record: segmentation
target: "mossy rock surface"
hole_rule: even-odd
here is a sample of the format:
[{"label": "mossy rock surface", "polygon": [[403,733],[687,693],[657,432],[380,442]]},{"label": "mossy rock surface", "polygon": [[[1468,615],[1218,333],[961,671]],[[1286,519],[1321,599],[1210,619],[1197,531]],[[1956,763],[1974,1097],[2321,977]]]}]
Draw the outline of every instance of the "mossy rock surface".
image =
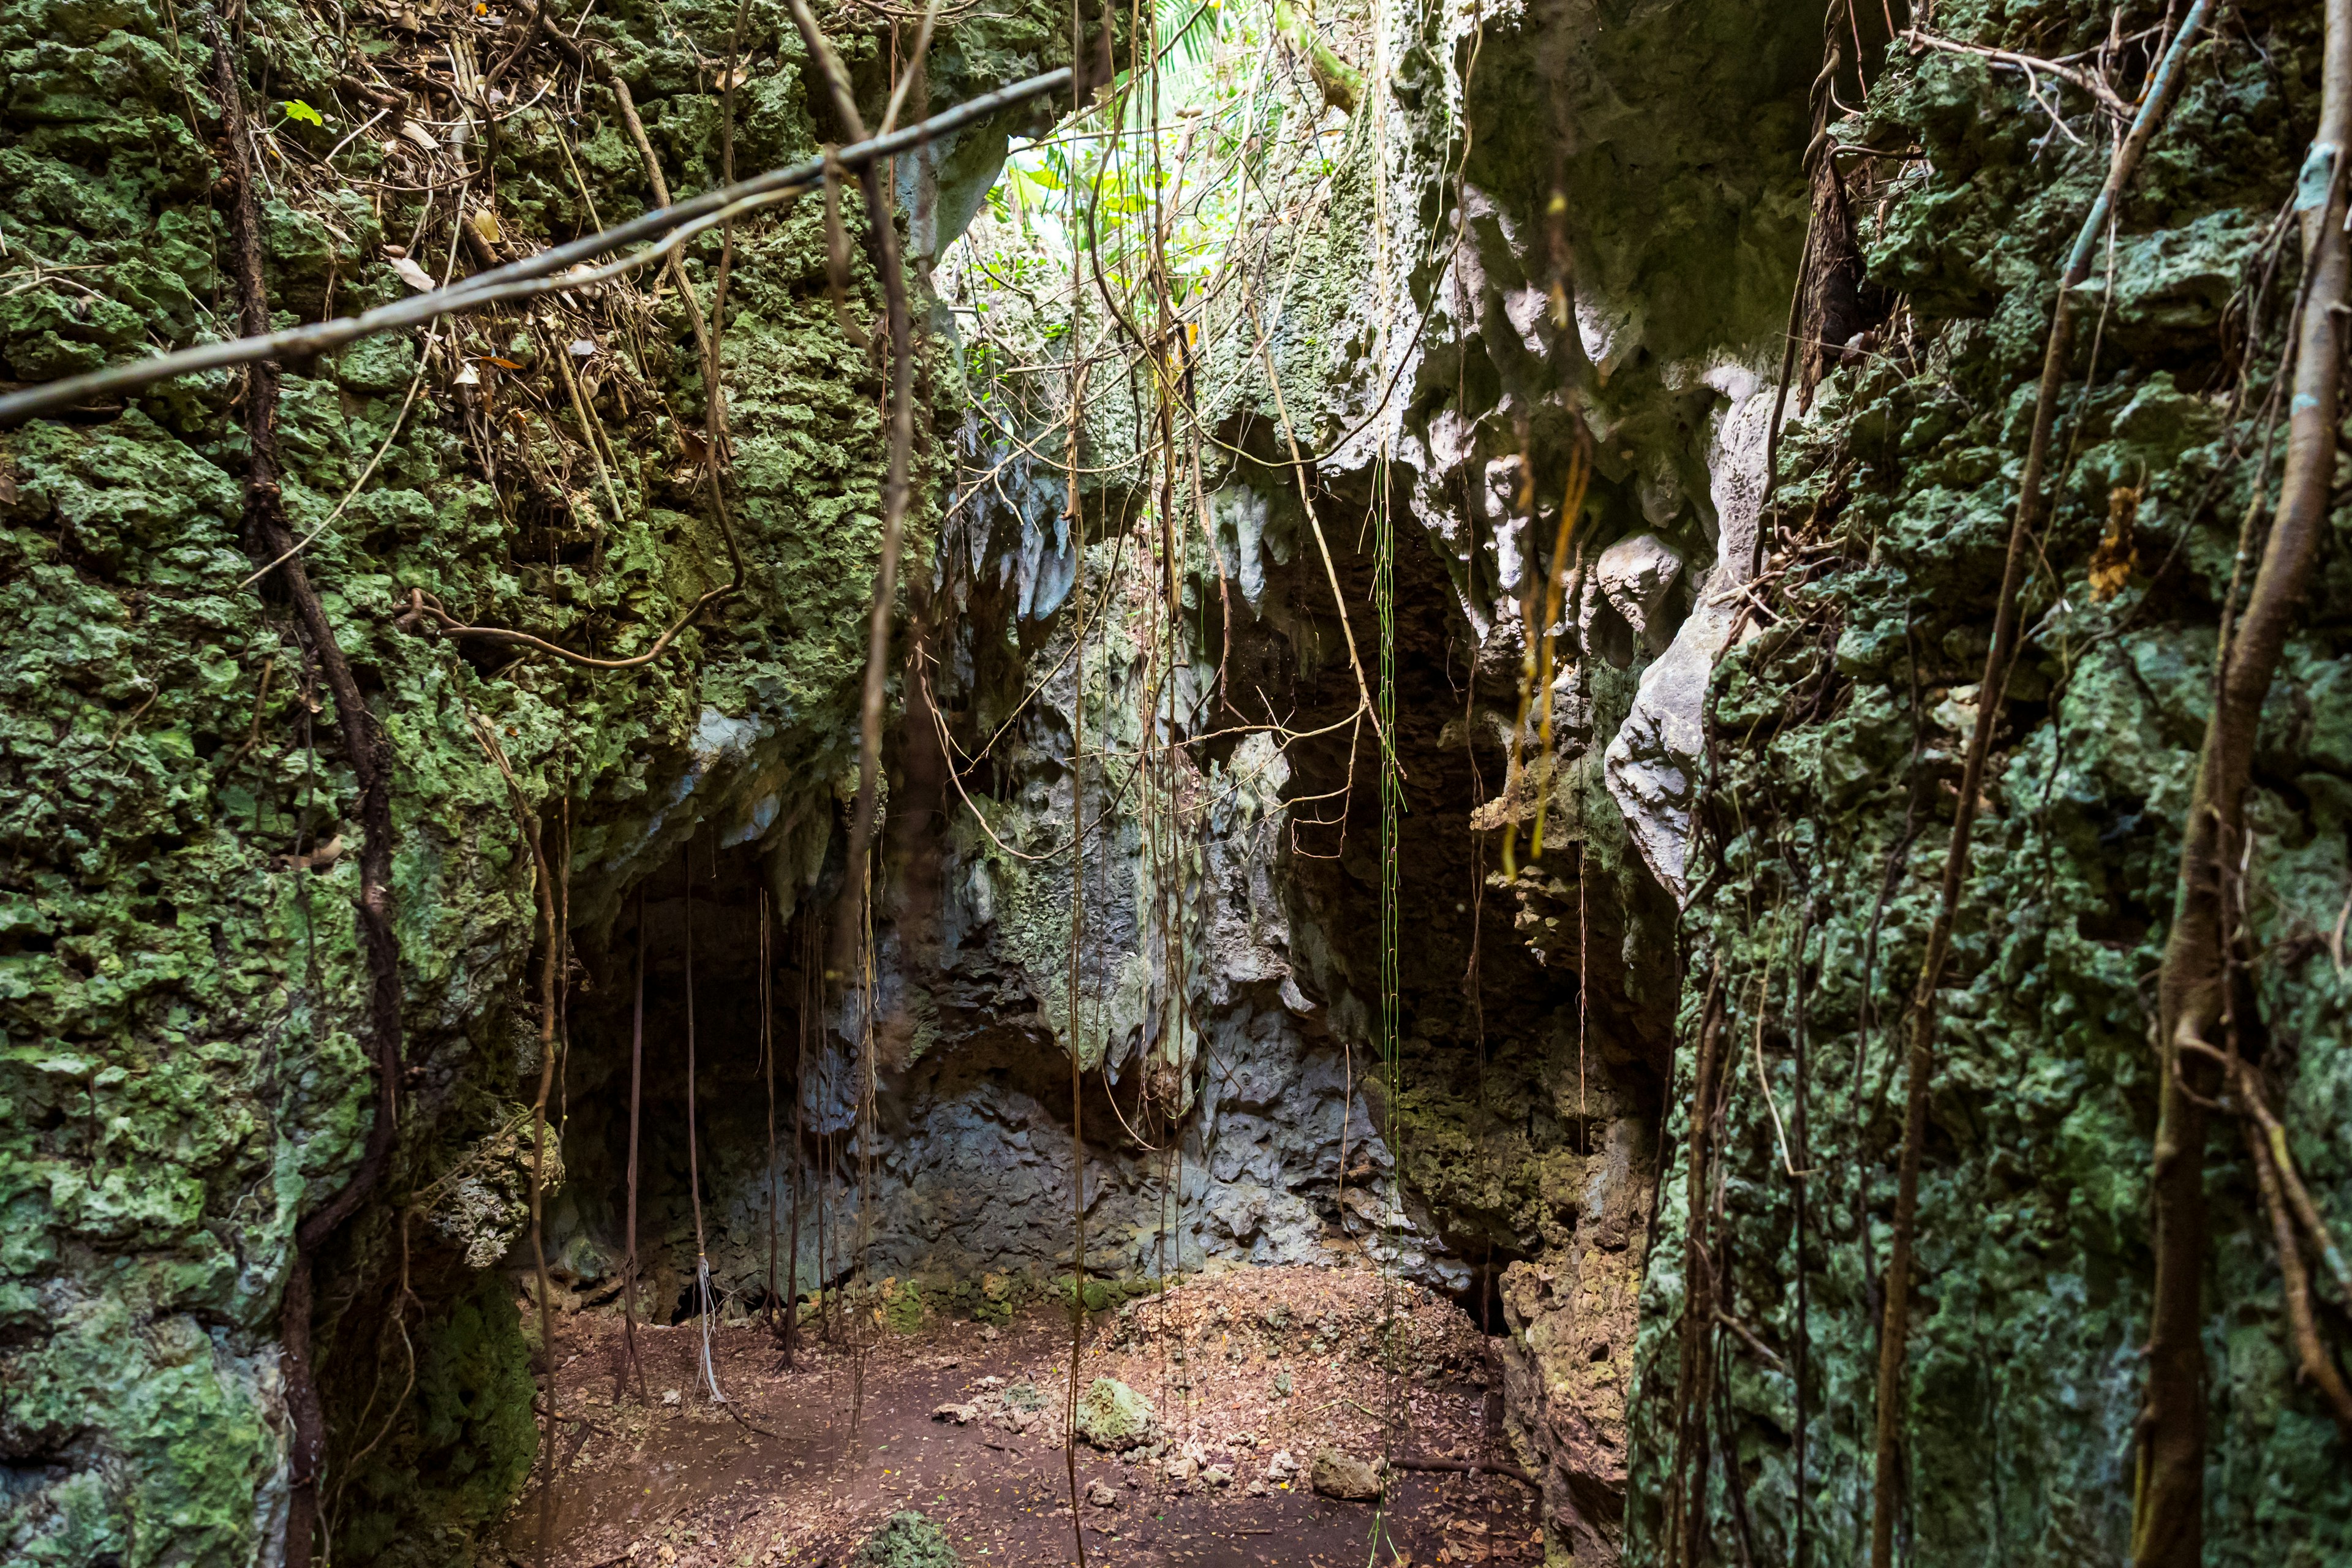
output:
[{"label": "mossy rock surface", "polygon": [[912,1335],[920,1332],[926,1319],[926,1304],[920,1289],[914,1280],[887,1280],[882,1288],[880,1310],[883,1321],[894,1331],[902,1335]]},{"label": "mossy rock surface", "polygon": [[847,1568],[961,1568],[961,1560],[940,1527],[919,1511],[905,1510],[895,1514],[861,1546],[848,1561]]},{"label": "mossy rock surface", "polygon": [[1076,1418],[1076,1434],[1096,1447],[1108,1449],[1126,1447],[1149,1436],[1155,1424],[1150,1404],[1140,1394],[1117,1379],[1097,1378],[1078,1403]]}]

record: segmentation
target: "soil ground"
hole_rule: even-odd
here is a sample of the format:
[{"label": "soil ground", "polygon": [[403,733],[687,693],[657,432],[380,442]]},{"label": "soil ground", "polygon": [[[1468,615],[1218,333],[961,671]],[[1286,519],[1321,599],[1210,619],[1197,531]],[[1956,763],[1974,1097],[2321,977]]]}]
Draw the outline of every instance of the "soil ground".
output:
[{"label": "soil ground", "polygon": [[[554,1491],[548,1568],[837,1568],[892,1511],[918,1509],[943,1529],[968,1568],[1075,1564],[1063,1417],[1070,1383],[1067,1310],[1044,1306],[1000,1330],[934,1318],[910,1335],[866,1321],[861,1347],[839,1322],[831,1346],[804,1333],[796,1370],[782,1371],[774,1338],[759,1322],[710,1328],[710,1364],[729,1405],[713,1404],[700,1368],[704,1333],[697,1323],[637,1329],[647,1399],[618,1391],[619,1318],[584,1313],[559,1321],[556,1346],[561,1470]],[[1391,1471],[1381,1505],[1317,1496],[1308,1479],[1317,1451],[1332,1447],[1360,1458],[1501,1459],[1498,1378],[1490,1345],[1454,1304],[1360,1267],[1234,1269],[1092,1318],[1079,1361],[1081,1391],[1098,1376],[1122,1380],[1151,1404],[1155,1436],[1119,1454],[1076,1445],[1077,1509],[1090,1568],[1238,1568],[1533,1562],[1542,1556],[1532,1489],[1505,1474]],[[510,1562],[536,1564],[542,1499],[533,1490],[520,1501],[501,1538]]]}]

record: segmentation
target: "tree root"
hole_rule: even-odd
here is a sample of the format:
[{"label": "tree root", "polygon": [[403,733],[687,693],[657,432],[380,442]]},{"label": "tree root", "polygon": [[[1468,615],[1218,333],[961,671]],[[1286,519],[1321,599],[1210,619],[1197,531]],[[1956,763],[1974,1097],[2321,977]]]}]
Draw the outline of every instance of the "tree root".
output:
[{"label": "tree root", "polygon": [[[2219,1071],[2202,1046],[2227,1026],[2232,932],[2231,898],[2260,715],[2328,524],[2347,279],[2345,143],[2352,135],[2352,0],[2326,0],[2321,118],[2297,195],[2305,224],[2304,281],[2294,326],[2294,378],[2281,500],[2241,623],[2221,652],[2218,687],[2200,756],[2181,851],[2176,907],[2158,981],[2159,1110],[2153,1163],[2155,1275],[2133,1535],[2134,1568],[2194,1568],[2202,1559],[2206,1422],[2203,1289],[2208,1247],[2204,1184],[2205,1110]],[[2184,26],[2184,37],[2204,10],[2201,5]],[[2257,1170],[2267,1167],[2268,1140]]]},{"label": "tree root", "polygon": [[1452,1459],[1394,1456],[1387,1460],[1390,1468],[1400,1471],[1468,1474],[1491,1474],[1505,1477],[1539,1489],[1540,1482],[1538,1477],[1524,1468],[1509,1462],[1487,1459]]},{"label": "tree root", "polygon": [[[357,927],[371,976],[367,1030],[378,1079],[375,1108],[359,1165],[342,1189],[296,1226],[281,1310],[282,1367],[289,1420],[289,1494],[285,1568],[309,1568],[327,1436],[312,1358],[313,1260],[321,1247],[383,1181],[397,1131],[397,1088],[403,1047],[398,943],[388,908],[392,834],[389,797],[390,753],[303,563],[293,557],[279,488],[276,433],[279,371],[275,361],[260,360],[248,372],[245,413],[250,449],[245,511],[249,553],[273,563],[333,700],[337,734],[359,787],[362,837]],[[207,16],[205,29],[222,119],[233,270],[237,285],[242,331],[250,337],[269,331],[270,310],[247,120],[234,53],[217,21]]]}]

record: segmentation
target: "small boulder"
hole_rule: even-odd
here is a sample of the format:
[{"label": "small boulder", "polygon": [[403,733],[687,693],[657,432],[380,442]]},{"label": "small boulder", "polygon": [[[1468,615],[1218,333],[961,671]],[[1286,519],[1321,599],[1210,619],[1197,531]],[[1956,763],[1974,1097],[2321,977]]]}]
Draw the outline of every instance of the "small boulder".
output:
[{"label": "small boulder", "polygon": [[907,1510],[894,1514],[847,1561],[846,1568],[962,1568],[960,1558],[940,1529],[919,1511]]},{"label": "small boulder", "polygon": [[1140,1394],[1118,1380],[1097,1377],[1078,1403],[1076,1415],[1076,1434],[1098,1449],[1114,1450],[1129,1447],[1149,1436],[1155,1423],[1150,1406]]},{"label": "small boulder", "polygon": [[950,1402],[937,1406],[930,1414],[934,1421],[952,1421],[959,1426],[969,1425],[980,1415],[980,1409],[976,1404]]},{"label": "small boulder", "polygon": [[1086,1495],[1087,1501],[1092,1506],[1102,1509],[1114,1509],[1119,1505],[1120,1500],[1117,1491],[1100,1479],[1089,1483]]},{"label": "small boulder", "polygon": [[1310,1485],[1318,1494],[1340,1500],[1368,1501],[1378,1500],[1384,1488],[1377,1465],[1334,1448],[1323,1448],[1315,1455],[1310,1472]]},{"label": "small boulder", "polygon": [[1286,1449],[1277,1449],[1268,1461],[1267,1480],[1278,1485],[1295,1479],[1299,1472],[1299,1466],[1295,1457]]},{"label": "small boulder", "polygon": [[1165,1466],[1165,1473],[1171,1481],[1181,1486],[1188,1484],[1199,1475],[1201,1468],[1198,1461],[1187,1456],[1180,1455],[1168,1460]]},{"label": "small boulder", "polygon": [[[1668,595],[1680,576],[1684,564],[1681,553],[1654,533],[1643,532],[1616,542],[1602,552],[1595,564],[1594,577],[1601,596],[1653,656],[1664,651],[1671,636],[1661,614]],[[1591,616],[1598,612],[1598,605],[1587,605],[1580,629],[1590,636]],[[1622,669],[1631,658],[1616,658],[1612,651],[1611,661]]]},{"label": "small boulder", "polygon": [[1209,1466],[1200,1471],[1200,1479],[1203,1485],[1213,1489],[1222,1489],[1229,1486],[1233,1479],[1230,1470],[1219,1466]]}]

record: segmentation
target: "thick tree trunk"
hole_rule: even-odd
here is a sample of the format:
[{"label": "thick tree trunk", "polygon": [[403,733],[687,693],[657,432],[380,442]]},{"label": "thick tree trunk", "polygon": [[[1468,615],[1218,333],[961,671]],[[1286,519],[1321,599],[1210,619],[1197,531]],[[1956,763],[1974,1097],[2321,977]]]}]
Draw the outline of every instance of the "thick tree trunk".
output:
[{"label": "thick tree trunk", "polygon": [[2156,1268],[2133,1548],[2135,1568],[2193,1568],[2201,1562],[2206,1423],[2202,1289],[2207,1247],[2204,1160],[2208,1102],[2220,1088],[2221,1068],[2186,1044],[2210,1044],[2225,1019],[2231,879],[2242,840],[2243,813],[2261,713],[2326,526],[2333,469],[2347,260],[2345,236],[2345,142],[2352,133],[2352,0],[2327,0],[2322,118],[2302,179],[2305,280],[2294,332],[2295,365],[2288,449],[2280,505],[2240,628],[2223,651],[2219,690],[2200,755],[2182,850],[2177,904],[2158,981],[2160,1097],[2152,1178]]}]

